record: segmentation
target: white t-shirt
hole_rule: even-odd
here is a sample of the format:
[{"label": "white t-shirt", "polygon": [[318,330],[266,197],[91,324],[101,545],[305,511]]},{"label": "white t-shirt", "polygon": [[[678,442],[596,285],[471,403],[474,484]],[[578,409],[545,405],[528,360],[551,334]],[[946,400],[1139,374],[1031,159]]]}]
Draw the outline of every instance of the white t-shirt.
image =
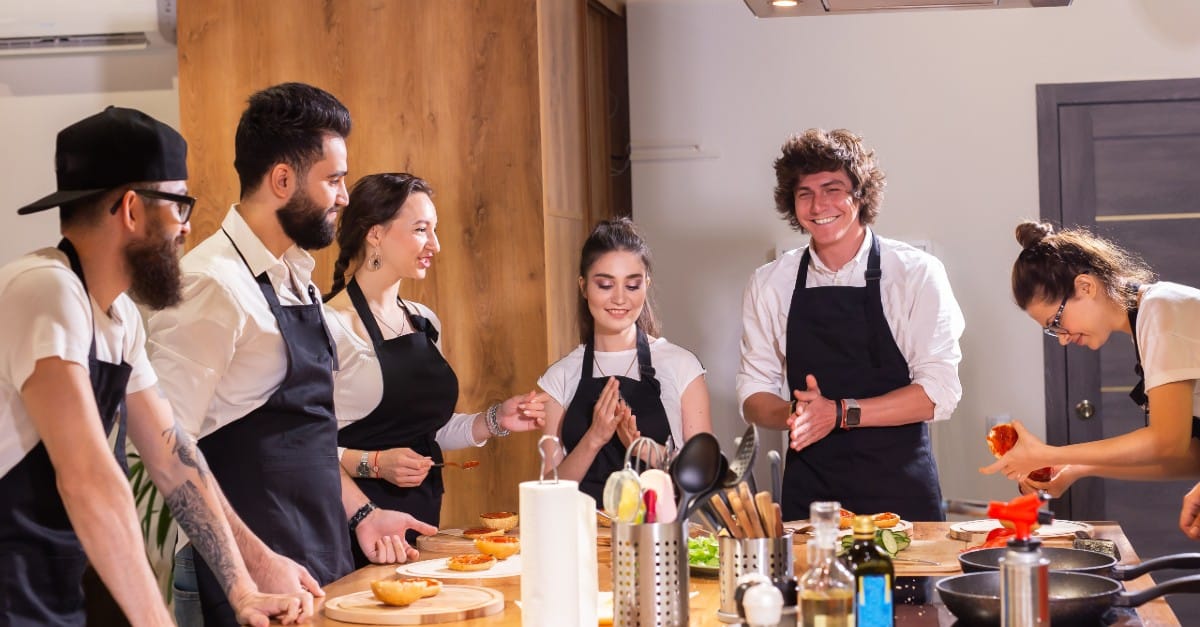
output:
[{"label": "white t-shirt", "polygon": [[1190,380],[1194,380],[1192,416],[1200,416],[1200,289],[1172,282],[1159,282],[1148,286],[1143,293],[1137,319],[1137,345],[1141,355],[1146,391],[1168,383]]},{"label": "white t-shirt", "polygon": [[133,367],[126,391],[133,394],[156,384],[156,377],[144,350],[145,337],[140,316],[134,304],[124,293],[117,297],[107,314],[85,292],[82,284],[72,271],[64,253],[55,248],[45,248],[19,258],[0,268],[0,476],[7,474],[41,441],[21,399],[20,390],[32,374],[38,360],[53,357],[88,367],[89,350],[94,331],[98,360],[111,363],[127,362]]},{"label": "white t-shirt", "polygon": [[[964,317],[954,296],[944,266],[937,258],[902,242],[879,237],[881,278],[880,287],[884,315],[897,346],[907,363],[912,383],[920,385],[935,406],[933,421],[949,419],[963,394],[957,367],[962,357],[959,341],[965,327]],[[745,291],[742,314],[741,364],[736,377],[736,390],[740,412],[751,395],[764,391],[790,400],[786,373],[787,353],[787,322],[799,267],[805,248],[787,251],[778,259],[755,270]],[[815,253],[811,257],[806,283],[807,288],[833,286],[864,287],[872,233],[868,228],[863,243],[853,259],[837,271],[830,270]]]},{"label": "white t-shirt", "polygon": [[[381,403],[383,392],[382,371],[373,346],[369,341],[359,336],[346,322],[338,311],[326,306],[325,317],[338,349],[339,370],[334,373],[334,404],[339,430],[346,427],[371,413]],[[443,450],[455,450],[473,446],[483,446],[487,441],[475,442],[472,436],[472,427],[476,414],[454,413],[447,424],[438,431],[434,439]],[[440,320],[427,306],[411,301],[404,301],[410,310],[427,319],[440,334],[441,329]],[[436,345],[441,351],[440,338]]]},{"label": "white t-shirt", "polygon": [[[697,357],[688,350],[669,342],[664,338],[660,337],[650,341],[651,360],[661,389],[661,399],[673,437],[679,447],[685,442],[682,426],[681,398],[688,385],[707,372]],[[566,356],[550,366],[538,381],[538,386],[562,406],[566,410],[572,401],[579,384],[585,347],[581,344]],[[636,362],[636,347],[623,351],[594,353],[593,377],[622,376],[635,380],[640,380],[640,374]]]}]

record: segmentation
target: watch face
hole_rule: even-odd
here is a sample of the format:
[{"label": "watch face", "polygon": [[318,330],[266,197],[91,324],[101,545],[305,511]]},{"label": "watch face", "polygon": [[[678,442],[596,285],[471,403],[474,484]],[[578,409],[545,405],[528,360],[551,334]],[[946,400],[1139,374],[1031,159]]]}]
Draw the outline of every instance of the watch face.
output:
[{"label": "watch face", "polygon": [[857,407],[853,407],[848,409],[846,413],[845,422],[847,425],[854,426],[858,426],[860,419],[860,414],[861,410]]}]

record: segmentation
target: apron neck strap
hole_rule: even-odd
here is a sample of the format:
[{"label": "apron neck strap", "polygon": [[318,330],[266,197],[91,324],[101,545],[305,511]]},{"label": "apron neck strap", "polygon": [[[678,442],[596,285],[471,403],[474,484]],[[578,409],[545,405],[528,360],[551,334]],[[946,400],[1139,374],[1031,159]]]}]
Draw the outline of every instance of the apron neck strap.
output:
[{"label": "apron neck strap", "polygon": [[[65,254],[68,260],[70,267],[81,283],[90,303],[90,297],[80,259],[76,250],[71,242],[64,237],[58,243],[57,248]],[[88,358],[90,362],[95,361],[97,352],[95,338],[94,319],[92,325],[93,326]]]}]

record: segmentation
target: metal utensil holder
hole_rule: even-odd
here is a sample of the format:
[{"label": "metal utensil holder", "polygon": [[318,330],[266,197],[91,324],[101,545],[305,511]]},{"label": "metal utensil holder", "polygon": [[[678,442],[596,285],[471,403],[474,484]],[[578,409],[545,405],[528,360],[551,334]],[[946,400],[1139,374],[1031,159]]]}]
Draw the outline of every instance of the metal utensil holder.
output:
[{"label": "metal utensil holder", "polygon": [[689,624],[688,599],[689,575],[685,527],[677,522],[665,523],[639,524],[614,523],[613,527],[612,564],[615,627],[685,627]]},{"label": "metal utensil holder", "polygon": [[746,573],[757,572],[767,576],[776,585],[785,579],[794,577],[792,533],[788,533],[778,538],[744,538],[740,539],[724,536],[718,538],[720,606],[718,612],[718,619],[727,623],[740,623],[735,598],[738,578]]}]

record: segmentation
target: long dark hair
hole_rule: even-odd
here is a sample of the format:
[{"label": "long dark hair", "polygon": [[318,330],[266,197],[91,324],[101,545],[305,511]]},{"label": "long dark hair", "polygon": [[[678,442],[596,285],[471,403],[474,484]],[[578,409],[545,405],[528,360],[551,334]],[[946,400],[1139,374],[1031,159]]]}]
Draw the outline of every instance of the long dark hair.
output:
[{"label": "long dark hair", "polygon": [[[652,260],[649,247],[632,220],[626,217],[599,222],[591,231],[582,248],[580,261],[579,276],[586,279],[589,271],[599,258],[607,253],[620,251],[632,253],[639,256],[645,268],[647,281],[646,286],[647,292],[642,311],[636,322],[637,327],[648,335],[657,337],[660,333],[660,325],[654,309],[649,288],[649,280],[652,270]],[[593,340],[595,322],[581,288],[577,297],[577,318],[581,343],[587,343]]]},{"label": "long dark hair", "polygon": [[1014,263],[1012,274],[1012,291],[1017,306],[1024,310],[1035,300],[1054,302],[1074,295],[1076,277],[1080,274],[1089,274],[1102,283],[1110,299],[1128,309],[1137,301],[1127,288],[1132,285],[1154,281],[1155,275],[1140,258],[1110,241],[1079,228],[1056,231],[1052,225],[1044,222],[1026,221],[1016,227],[1016,238],[1023,248]]},{"label": "long dark hair", "polygon": [[332,288],[323,298],[326,302],[346,287],[347,278],[363,262],[365,238],[372,227],[389,222],[394,219],[411,194],[418,192],[433,197],[433,191],[428,182],[414,175],[406,173],[379,173],[365,176],[355,183],[350,193],[348,204],[340,213],[336,236],[336,241],[340,250],[334,266]]},{"label": "long dark hair", "polygon": [[263,177],[278,163],[286,163],[302,177],[323,155],[323,143],[327,135],[348,138],[352,126],[350,114],[344,105],[335,97],[322,89],[302,83],[284,83],[261,90],[252,95],[239,121],[235,137],[235,166],[239,179],[242,198],[252,193],[261,185]]}]

